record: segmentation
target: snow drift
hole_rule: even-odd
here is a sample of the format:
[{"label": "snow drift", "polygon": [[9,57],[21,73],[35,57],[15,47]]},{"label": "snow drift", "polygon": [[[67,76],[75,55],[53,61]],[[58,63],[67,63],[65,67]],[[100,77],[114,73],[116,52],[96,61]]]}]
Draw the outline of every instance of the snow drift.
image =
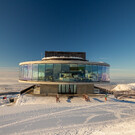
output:
[{"label": "snow drift", "polygon": [[114,89],[113,87],[112,91],[126,91],[135,90],[135,83],[131,83],[127,84],[118,84]]}]

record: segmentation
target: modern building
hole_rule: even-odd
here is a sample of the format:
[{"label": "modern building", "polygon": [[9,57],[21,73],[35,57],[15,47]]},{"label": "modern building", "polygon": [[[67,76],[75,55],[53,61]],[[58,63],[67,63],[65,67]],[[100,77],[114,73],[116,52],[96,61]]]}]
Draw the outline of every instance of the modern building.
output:
[{"label": "modern building", "polygon": [[106,63],[102,62],[91,62],[87,60],[86,59],[86,53],[84,52],[70,52],[50,51],[45,51],[45,56],[42,60],[38,61],[33,61],[23,62],[18,65],[20,65],[19,80],[20,82],[37,84],[39,85],[38,89],[35,89],[34,93],[43,95],[54,94],[58,93],[61,94],[90,94],[99,93],[99,91],[95,90],[94,89],[94,84],[97,83],[103,83],[108,82],[110,81],[109,70],[110,65]]}]

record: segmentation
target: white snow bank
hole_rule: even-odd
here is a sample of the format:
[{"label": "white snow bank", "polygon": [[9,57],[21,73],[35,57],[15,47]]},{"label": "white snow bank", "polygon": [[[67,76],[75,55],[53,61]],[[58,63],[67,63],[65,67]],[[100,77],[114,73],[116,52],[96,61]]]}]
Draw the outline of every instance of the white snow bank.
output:
[{"label": "white snow bank", "polygon": [[[59,103],[56,103],[56,98],[54,97],[38,96],[28,95],[20,95],[22,96],[18,97],[18,99],[16,103],[16,105],[22,105],[37,104],[48,104],[46,105],[51,104],[57,104]],[[81,97],[77,97],[71,98],[69,101],[67,97],[60,97],[60,101],[59,104],[70,104],[70,103],[74,104],[78,104],[79,102],[79,106],[81,104],[87,104],[85,100]],[[66,101],[68,100],[69,102]]]},{"label": "white snow bank", "polygon": [[91,133],[93,134],[90,135],[134,135],[135,133],[134,124],[135,126],[135,121],[124,121],[126,122],[116,123],[118,124],[113,124],[97,130]]},{"label": "white snow bank", "polygon": [[113,87],[112,91],[124,91],[135,90],[135,83],[131,83],[127,84],[118,84],[114,89]]},{"label": "white snow bank", "polygon": [[37,96],[27,95],[22,95],[24,96],[20,96],[17,101],[16,104],[17,105],[22,105],[35,104],[42,104],[55,103],[55,101],[54,97],[48,97],[50,98],[46,97],[43,97],[39,96],[41,97]]}]

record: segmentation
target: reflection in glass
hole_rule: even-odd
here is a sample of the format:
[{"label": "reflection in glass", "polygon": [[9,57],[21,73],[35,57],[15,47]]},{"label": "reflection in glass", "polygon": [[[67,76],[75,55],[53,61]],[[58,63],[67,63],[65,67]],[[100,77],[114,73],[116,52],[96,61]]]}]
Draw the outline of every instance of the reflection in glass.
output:
[{"label": "reflection in glass", "polygon": [[68,64],[61,64],[61,68],[60,79],[59,77],[60,81],[69,81],[72,75],[72,73],[71,75],[69,68],[70,70],[70,65]]},{"label": "reflection in glass", "polygon": [[85,81],[85,65],[70,64],[63,64],[61,65],[62,71],[62,72],[60,76],[61,76],[60,79],[62,81],[68,81],[75,82],[73,81],[77,82],[81,82]]},{"label": "reflection in glass", "polygon": [[23,65],[19,67],[19,79],[22,80],[24,79],[23,74]]},{"label": "reflection in glass", "polygon": [[53,81],[53,64],[46,64],[45,77],[46,81]]},{"label": "reflection in glass", "polygon": [[[19,69],[19,79],[22,80],[27,80],[40,81],[65,82],[87,82],[106,81],[110,81],[109,71],[109,67],[108,66],[96,65],[92,65],[74,64],[27,64],[29,65],[24,64],[26,65],[21,65]],[[69,88],[65,88],[67,92],[67,90]]]},{"label": "reflection in glass", "polygon": [[33,64],[32,69],[32,80],[37,81],[38,81],[38,64]]},{"label": "reflection in glass", "polygon": [[103,68],[102,73],[102,81],[106,81],[107,74],[106,73],[106,66],[101,67]]},{"label": "reflection in glass", "polygon": [[77,81],[77,80],[79,77],[78,69],[78,65],[76,64],[70,64],[70,71],[71,75],[69,79],[71,80],[69,81]]},{"label": "reflection in glass", "polygon": [[98,81],[98,77],[97,79],[98,73],[98,66],[96,65],[92,65],[92,81]]},{"label": "reflection in glass", "polygon": [[53,77],[54,81],[59,81],[60,77],[61,69],[61,64],[54,64],[53,73]]},{"label": "reflection in glass", "polygon": [[102,79],[102,66],[98,66],[98,81],[101,81]]},{"label": "reflection in glass", "polygon": [[45,79],[45,64],[39,64],[38,67],[38,80],[40,81],[44,81]]},{"label": "reflection in glass", "polygon": [[106,75],[107,73],[106,81],[110,81],[110,78],[109,67],[106,67]]},{"label": "reflection in glass", "polygon": [[24,76],[24,80],[27,80],[28,74],[28,65],[24,65],[23,69],[24,71],[23,70],[24,74],[23,73]]},{"label": "reflection in glass", "polygon": [[91,80],[92,82],[92,65],[86,65],[85,68],[85,75],[86,81],[90,82]]},{"label": "reflection in glass", "polygon": [[31,80],[32,78],[32,64],[28,64],[28,80]]}]

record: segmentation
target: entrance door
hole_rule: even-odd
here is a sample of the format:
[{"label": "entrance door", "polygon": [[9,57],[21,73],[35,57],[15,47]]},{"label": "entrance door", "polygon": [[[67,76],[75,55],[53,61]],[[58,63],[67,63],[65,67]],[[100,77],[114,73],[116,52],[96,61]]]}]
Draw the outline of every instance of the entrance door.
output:
[{"label": "entrance door", "polygon": [[76,94],[77,93],[76,86],[75,84],[59,84],[59,89],[58,93],[61,94]]}]

